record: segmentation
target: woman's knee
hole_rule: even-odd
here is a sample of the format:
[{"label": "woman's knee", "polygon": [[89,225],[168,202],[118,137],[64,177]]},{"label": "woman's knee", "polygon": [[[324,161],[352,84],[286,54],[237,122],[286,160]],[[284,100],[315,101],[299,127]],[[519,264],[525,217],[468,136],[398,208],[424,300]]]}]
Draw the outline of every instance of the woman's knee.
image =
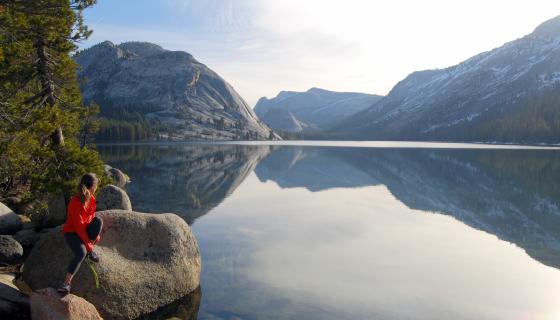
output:
[{"label": "woman's knee", "polygon": [[99,236],[101,232],[103,226],[103,222],[101,218],[100,217],[96,217],[87,225],[86,230],[90,239],[93,240]]},{"label": "woman's knee", "polygon": [[103,225],[103,220],[99,217],[97,216],[93,218],[91,223],[93,224],[100,229],[101,229]]}]

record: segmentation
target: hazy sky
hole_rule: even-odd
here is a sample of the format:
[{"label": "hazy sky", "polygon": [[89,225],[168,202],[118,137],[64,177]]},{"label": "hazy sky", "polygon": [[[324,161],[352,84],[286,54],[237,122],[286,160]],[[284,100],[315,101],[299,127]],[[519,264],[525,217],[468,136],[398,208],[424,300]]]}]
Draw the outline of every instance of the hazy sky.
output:
[{"label": "hazy sky", "polygon": [[352,91],[385,94],[399,81],[413,71],[448,67],[478,53],[492,49],[529,33],[539,24],[560,14],[560,0],[460,0],[393,0],[389,1],[355,0],[98,0],[98,4],[86,12],[87,23],[94,29],[93,36],[81,46],[86,47],[105,40],[110,40],[116,43],[133,40],[157,43],[167,49],[187,51],[222,76],[253,106],[261,96],[273,97],[281,90],[305,91],[313,86],[338,91]]}]

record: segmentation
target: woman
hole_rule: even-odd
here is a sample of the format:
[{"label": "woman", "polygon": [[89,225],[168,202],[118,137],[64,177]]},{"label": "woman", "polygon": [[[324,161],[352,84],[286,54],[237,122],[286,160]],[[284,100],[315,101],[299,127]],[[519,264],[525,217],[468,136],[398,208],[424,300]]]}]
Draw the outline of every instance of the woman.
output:
[{"label": "woman", "polygon": [[93,251],[93,247],[100,239],[100,235],[103,223],[101,219],[95,216],[96,206],[96,200],[94,196],[99,180],[93,172],[83,175],[77,189],[77,194],[72,197],[67,209],[67,219],[63,228],[64,237],[69,247],[73,253],[73,257],[68,267],[66,276],[63,283],[58,291],[65,294],[70,292],[72,279],[87,255],[93,262],[99,262],[99,258]]}]

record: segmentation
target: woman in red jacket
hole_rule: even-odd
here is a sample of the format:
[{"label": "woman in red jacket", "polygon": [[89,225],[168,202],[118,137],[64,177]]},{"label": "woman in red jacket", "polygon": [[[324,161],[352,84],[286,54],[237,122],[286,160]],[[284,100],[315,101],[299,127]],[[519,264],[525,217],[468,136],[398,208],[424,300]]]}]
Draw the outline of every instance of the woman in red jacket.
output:
[{"label": "woman in red jacket", "polygon": [[69,247],[73,253],[73,257],[69,264],[64,282],[58,291],[65,294],[70,292],[72,278],[78,270],[86,256],[95,262],[99,262],[99,258],[93,250],[93,246],[100,240],[100,235],[103,223],[101,219],[95,216],[96,206],[96,200],[94,196],[99,180],[96,175],[92,173],[84,174],[81,179],[77,189],[77,194],[73,196],[67,208],[67,218],[63,227],[64,237]]}]

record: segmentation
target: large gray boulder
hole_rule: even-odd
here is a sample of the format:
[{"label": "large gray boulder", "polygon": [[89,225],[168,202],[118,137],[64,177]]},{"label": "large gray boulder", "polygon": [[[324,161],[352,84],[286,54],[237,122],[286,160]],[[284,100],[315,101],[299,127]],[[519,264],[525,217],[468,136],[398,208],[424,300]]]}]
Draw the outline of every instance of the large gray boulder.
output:
[{"label": "large gray boulder", "polygon": [[22,223],[18,215],[12,211],[9,207],[0,202],[0,234],[13,234],[22,229]]},{"label": "large gray boulder", "polygon": [[[72,292],[94,304],[105,319],[131,319],[150,312],[169,304],[187,295],[198,287],[201,268],[201,260],[197,242],[186,222],[175,214],[150,214],[119,210],[110,210],[96,213],[104,222],[104,228],[101,237],[101,242],[94,248],[101,261],[93,265],[99,277],[100,288],[96,288],[93,273],[85,261],[73,280]],[[41,237],[31,252],[24,265],[23,280],[33,289],[55,286],[62,280],[71,257],[71,251],[67,246],[61,233],[56,230]]]},{"label": "large gray boulder", "polygon": [[33,320],[102,320],[102,319],[95,307],[90,303],[84,299],[73,294],[62,296],[53,288],[46,288],[37,291],[31,294],[30,303],[31,314]]},{"label": "large gray boulder", "polygon": [[8,235],[0,235],[0,264],[9,265],[20,263],[23,255],[23,249],[19,242],[16,241],[12,236]]},{"label": "large gray boulder", "polygon": [[131,202],[127,193],[122,189],[116,186],[112,185],[107,185],[102,187],[97,194],[96,199],[97,211],[111,210],[115,209],[120,210],[132,210]]}]

